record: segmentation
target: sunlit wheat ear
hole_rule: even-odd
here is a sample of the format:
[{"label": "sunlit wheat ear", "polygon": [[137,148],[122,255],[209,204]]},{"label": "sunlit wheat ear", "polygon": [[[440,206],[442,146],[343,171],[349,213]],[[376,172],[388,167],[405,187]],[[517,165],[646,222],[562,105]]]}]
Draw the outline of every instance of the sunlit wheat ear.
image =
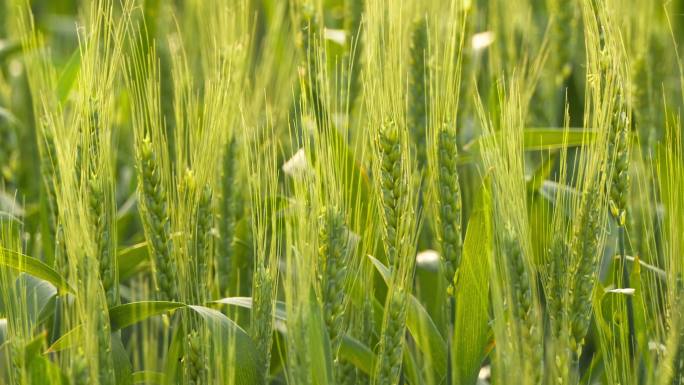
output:
[{"label": "sunlit wheat ear", "polygon": [[439,232],[441,251],[441,257],[444,264],[445,276],[451,291],[457,269],[459,265],[462,248],[461,219],[462,204],[457,165],[457,141],[455,133],[444,127],[438,132],[437,147],[437,169],[439,212]]},{"label": "sunlit wheat ear", "polygon": [[161,178],[159,165],[149,138],[145,137],[140,141],[136,154],[139,166],[139,194],[142,205],[141,212],[150,251],[154,259],[157,285],[158,285],[161,299],[174,300],[178,298],[177,274],[176,263],[172,254],[173,243],[170,237],[170,222],[168,212],[167,194]]}]

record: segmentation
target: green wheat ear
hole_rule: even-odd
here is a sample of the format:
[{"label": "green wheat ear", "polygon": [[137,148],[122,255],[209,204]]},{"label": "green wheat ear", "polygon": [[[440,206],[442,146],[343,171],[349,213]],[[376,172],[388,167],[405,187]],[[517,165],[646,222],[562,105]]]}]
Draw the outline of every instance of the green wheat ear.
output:
[{"label": "green wheat ear", "polygon": [[140,142],[137,154],[139,161],[139,168],[140,200],[142,204],[141,212],[149,248],[154,260],[157,284],[159,288],[161,299],[174,300],[178,298],[177,274],[176,264],[173,258],[172,248],[173,243],[170,237],[170,222],[168,210],[167,194],[161,179],[161,171],[150,140],[146,137]]},{"label": "green wheat ear", "polygon": [[255,343],[258,356],[258,367],[261,373],[268,373],[270,365],[273,319],[272,313],[273,287],[271,276],[267,268],[260,264],[255,269],[252,295],[253,299],[251,325],[251,336]]},{"label": "green wheat ear", "polygon": [[428,27],[426,17],[420,17],[413,23],[411,33],[409,91],[407,122],[412,139],[417,149],[417,158],[419,166],[425,164],[426,154],[426,132],[429,114],[428,109],[428,68],[427,64],[428,46]]},{"label": "green wheat ear", "polygon": [[111,332],[108,311],[103,305],[102,308],[98,309],[95,322],[96,322],[96,326],[98,343],[98,377],[101,385],[115,385],[115,371],[112,353],[111,342]]},{"label": "green wheat ear", "polygon": [[82,348],[79,348],[72,354],[70,358],[72,361],[69,369],[70,373],[70,378],[74,385],[89,385],[89,376],[87,362],[85,355]]},{"label": "green wheat ear", "polygon": [[396,123],[390,120],[384,123],[379,132],[378,142],[380,162],[380,191],[383,210],[384,228],[384,242],[386,255],[390,266],[397,266],[398,231],[399,219],[404,207],[402,201],[405,200],[407,186],[403,176],[403,162],[402,147],[399,129]]},{"label": "green wheat ear", "polygon": [[571,246],[563,234],[555,234],[548,258],[547,268],[548,275],[546,280],[545,289],[547,312],[549,319],[550,333],[554,340],[552,366],[556,383],[561,384],[566,383],[570,373],[570,351],[568,347],[569,334],[568,317],[568,287],[567,276],[568,270],[566,262],[571,255]]},{"label": "green wheat ear", "polygon": [[557,84],[562,85],[572,73],[573,67],[572,59],[576,51],[577,41],[577,37],[576,30],[578,22],[578,2],[561,0],[551,0],[549,3],[549,14],[555,18],[552,29],[552,33],[554,37],[553,41],[557,48],[555,57],[553,58],[558,66],[559,73],[557,75]]},{"label": "green wheat ear", "polygon": [[220,202],[220,219],[219,224],[221,249],[217,251],[218,257],[219,281],[221,292],[224,296],[228,296],[228,290],[232,281],[235,276],[231,270],[233,254],[233,244],[235,229],[236,203],[237,195],[235,183],[236,179],[236,166],[237,160],[236,151],[237,147],[235,138],[233,136],[227,143],[223,158],[222,178]]},{"label": "green wheat ear", "polygon": [[206,383],[207,379],[207,370],[205,350],[203,344],[202,334],[197,329],[193,329],[186,335],[184,358],[183,356],[184,373],[188,385],[200,385]]},{"label": "green wheat ear", "polygon": [[336,352],[340,344],[340,340],[344,333],[343,318],[345,299],[344,287],[347,273],[347,266],[350,261],[350,243],[347,229],[345,225],[343,215],[337,210],[333,208],[326,208],[321,216],[321,224],[319,228],[319,261],[323,264],[321,279],[324,318],[328,331],[331,343],[332,351]]},{"label": "green wheat ear", "polygon": [[7,186],[11,187],[16,181],[18,164],[20,154],[17,135],[15,127],[16,126],[8,117],[0,116],[0,186]]},{"label": "green wheat ear", "polygon": [[406,292],[398,286],[391,291],[383,324],[383,330],[380,341],[377,366],[375,370],[374,384],[379,385],[390,385],[398,383],[401,372],[402,364],[403,342],[405,330],[405,324],[407,313]]},{"label": "green wheat ear", "polygon": [[526,372],[524,378],[531,379],[533,383],[540,383],[543,357],[542,352],[542,337],[538,322],[538,310],[535,303],[535,296],[532,278],[517,233],[508,225],[501,229],[503,236],[502,249],[506,256],[510,289],[513,302],[511,306],[514,318],[518,321],[519,334],[522,347]]},{"label": "green wheat ear", "polygon": [[97,255],[99,258],[100,277],[109,307],[116,306],[119,302],[118,286],[115,262],[116,262],[112,253],[111,243],[112,239],[110,221],[111,220],[109,212],[105,208],[105,200],[107,199],[103,190],[100,179],[96,175],[92,175],[88,182],[89,192],[89,205],[96,244]]},{"label": "green wheat ear", "polygon": [[197,303],[204,303],[207,299],[209,292],[207,283],[209,280],[209,265],[213,249],[213,239],[212,230],[214,226],[214,217],[212,209],[212,204],[213,190],[209,185],[205,185],[201,192],[197,210],[197,220],[195,232],[196,273],[197,291],[196,295]]},{"label": "green wheat ear", "polygon": [[612,160],[611,189],[610,187],[610,211],[620,227],[624,227],[626,223],[627,207],[627,198],[629,187],[629,119],[623,107],[621,97],[618,99],[618,107],[613,116],[613,128],[611,132],[609,147],[609,154]]},{"label": "green wheat ear", "polygon": [[571,325],[570,348],[578,358],[590,325],[592,302],[592,294],[596,280],[599,264],[600,246],[599,242],[602,224],[601,217],[602,206],[599,200],[592,198],[598,196],[600,190],[596,181],[589,191],[587,197],[583,202],[579,227],[573,239],[572,252],[576,255],[574,265],[569,272],[570,276],[569,280],[573,284],[569,314],[571,315]]},{"label": "green wheat ear", "polygon": [[457,165],[457,141],[455,133],[445,127],[439,131],[437,146],[438,161],[437,168],[439,215],[439,224],[438,229],[441,248],[441,257],[444,264],[445,275],[451,291],[457,269],[459,265],[462,249],[461,214],[462,210],[461,195]]}]

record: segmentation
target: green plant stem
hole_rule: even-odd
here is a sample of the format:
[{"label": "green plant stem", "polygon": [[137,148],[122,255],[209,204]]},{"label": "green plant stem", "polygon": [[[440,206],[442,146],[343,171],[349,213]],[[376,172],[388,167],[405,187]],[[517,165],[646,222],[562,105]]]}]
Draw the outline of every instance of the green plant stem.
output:
[{"label": "green plant stem", "polygon": [[[448,300],[448,304],[449,318],[450,322],[448,327],[448,331],[447,335],[448,341],[452,341],[452,335],[454,331],[455,319],[456,305],[454,296],[450,296]],[[447,369],[446,376],[447,384],[453,384],[453,378],[452,355],[452,348],[451,343],[447,343]]]}]

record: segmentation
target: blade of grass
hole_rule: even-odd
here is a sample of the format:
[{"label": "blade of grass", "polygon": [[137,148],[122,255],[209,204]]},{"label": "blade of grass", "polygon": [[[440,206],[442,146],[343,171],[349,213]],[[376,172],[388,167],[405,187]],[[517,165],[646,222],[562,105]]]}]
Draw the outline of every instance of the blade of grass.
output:
[{"label": "blade of grass", "polygon": [[485,356],[490,330],[488,325],[489,319],[489,263],[493,249],[493,239],[491,217],[491,196],[488,186],[487,178],[485,179],[469,222],[465,237],[462,263],[458,275],[455,294],[456,298],[455,321],[452,343],[452,368],[454,368],[454,379],[456,384],[476,384],[481,364]]}]

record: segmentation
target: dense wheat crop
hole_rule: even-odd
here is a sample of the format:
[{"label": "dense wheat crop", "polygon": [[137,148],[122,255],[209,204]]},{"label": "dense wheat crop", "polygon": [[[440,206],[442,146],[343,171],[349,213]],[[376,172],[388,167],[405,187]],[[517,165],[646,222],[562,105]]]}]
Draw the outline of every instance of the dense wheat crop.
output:
[{"label": "dense wheat crop", "polygon": [[267,384],[312,385],[452,385],[621,384],[684,385],[684,86],[684,0],[0,0],[0,385]]}]

